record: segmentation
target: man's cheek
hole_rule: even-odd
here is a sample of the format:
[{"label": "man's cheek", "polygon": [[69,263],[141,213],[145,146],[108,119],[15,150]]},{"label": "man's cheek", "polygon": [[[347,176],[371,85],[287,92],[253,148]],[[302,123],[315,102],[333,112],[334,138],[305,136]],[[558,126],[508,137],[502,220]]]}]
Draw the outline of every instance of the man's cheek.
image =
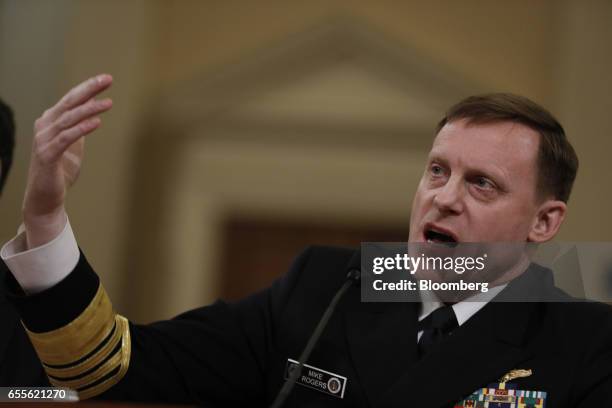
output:
[{"label": "man's cheek", "polygon": [[423,208],[419,194],[417,193],[413,200],[410,217],[410,225],[411,229],[416,227],[419,222],[420,219],[422,218]]},{"label": "man's cheek", "polygon": [[431,208],[434,198],[434,194],[430,191],[417,191],[413,204],[413,212],[418,213],[424,214]]}]

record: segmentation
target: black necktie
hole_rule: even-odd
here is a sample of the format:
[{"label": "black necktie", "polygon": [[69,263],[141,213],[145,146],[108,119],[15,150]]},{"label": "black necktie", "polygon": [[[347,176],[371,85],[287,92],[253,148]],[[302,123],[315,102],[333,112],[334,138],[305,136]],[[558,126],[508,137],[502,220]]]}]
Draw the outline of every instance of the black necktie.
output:
[{"label": "black necktie", "polygon": [[419,340],[418,345],[420,356],[424,356],[426,354],[439,343],[458,326],[458,321],[452,307],[447,305],[439,308],[430,314],[424,319],[417,323],[417,331],[423,330],[422,336]]}]

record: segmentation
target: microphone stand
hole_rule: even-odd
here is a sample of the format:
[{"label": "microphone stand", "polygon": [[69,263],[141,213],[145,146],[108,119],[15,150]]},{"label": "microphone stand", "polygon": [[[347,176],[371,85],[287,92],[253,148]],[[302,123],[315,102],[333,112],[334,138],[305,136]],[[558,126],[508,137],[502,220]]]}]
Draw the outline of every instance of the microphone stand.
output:
[{"label": "microphone stand", "polygon": [[312,351],[333,313],[337,304],[349,287],[360,281],[360,269],[352,268],[348,273],[344,283],[332,299],[312,334],[298,360],[297,367],[290,371],[289,376],[272,404],[269,408],[280,408],[286,400],[300,375],[303,369],[303,365],[308,359]]}]

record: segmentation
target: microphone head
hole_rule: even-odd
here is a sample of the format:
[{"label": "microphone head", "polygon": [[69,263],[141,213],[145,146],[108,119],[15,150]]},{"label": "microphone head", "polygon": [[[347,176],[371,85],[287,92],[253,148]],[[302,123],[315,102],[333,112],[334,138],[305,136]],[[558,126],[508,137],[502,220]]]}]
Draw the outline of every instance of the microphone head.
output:
[{"label": "microphone head", "polygon": [[358,284],[360,280],[361,276],[361,250],[357,249],[351,258],[346,268],[347,272],[346,279],[351,280],[356,284]]},{"label": "microphone head", "polygon": [[346,275],[347,280],[354,280],[352,281],[356,284],[359,283],[360,279],[360,274],[361,274],[360,270],[354,269],[352,269],[348,271],[347,276]]}]

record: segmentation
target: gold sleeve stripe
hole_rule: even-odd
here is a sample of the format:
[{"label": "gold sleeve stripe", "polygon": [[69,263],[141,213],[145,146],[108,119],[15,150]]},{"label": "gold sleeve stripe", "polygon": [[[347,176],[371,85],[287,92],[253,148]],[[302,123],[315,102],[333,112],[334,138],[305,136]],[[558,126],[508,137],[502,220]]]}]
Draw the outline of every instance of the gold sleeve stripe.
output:
[{"label": "gold sleeve stripe", "polygon": [[106,380],[94,386],[79,391],[79,398],[82,400],[91,398],[104,392],[120,381],[125,375],[128,369],[129,365],[131,349],[131,342],[129,328],[129,322],[125,317],[118,315],[117,318],[121,320],[123,334],[122,339],[120,368],[117,374]]},{"label": "gold sleeve stripe", "polygon": [[48,365],[66,365],[80,360],[85,357],[98,347],[103,340],[107,338],[113,328],[115,320],[112,305],[101,283],[96,294],[87,308],[73,321],[62,327],[48,332],[38,333],[26,330],[38,355],[42,362]]},{"label": "gold sleeve stripe", "polygon": [[[128,369],[131,347],[129,329],[129,323],[127,319],[119,315],[116,316],[118,330],[121,334],[122,340],[120,349],[109,359],[102,364],[93,371],[83,377],[69,380],[64,380],[56,378],[49,378],[51,383],[55,386],[60,387],[67,387],[78,391],[80,399],[87,399],[102,393],[115,384],[124,376]],[[119,368],[116,374],[98,384],[95,383],[112,372]]]},{"label": "gold sleeve stripe", "polygon": [[117,346],[121,340],[123,334],[119,326],[118,321],[115,325],[115,329],[110,339],[95,353],[78,364],[64,368],[56,368],[45,365],[44,366],[47,375],[55,377],[66,378],[73,377],[91,370],[98,365],[109,356],[109,355]]},{"label": "gold sleeve stripe", "polygon": [[94,371],[85,376],[71,380],[64,380],[56,378],[50,378],[54,385],[58,387],[65,387],[73,389],[77,389],[85,387],[88,385],[105,376],[118,367],[121,360],[121,353],[119,352],[114,355],[108,360]]},{"label": "gold sleeve stripe", "polygon": [[121,380],[127,372],[131,353],[131,346],[129,322],[126,318],[115,313],[111,303],[101,283],[92,301],[78,317],[66,325],[53,331],[38,333],[26,330],[48,376],[51,383],[56,386],[67,387],[77,390],[81,399],[93,397],[105,391]]}]

